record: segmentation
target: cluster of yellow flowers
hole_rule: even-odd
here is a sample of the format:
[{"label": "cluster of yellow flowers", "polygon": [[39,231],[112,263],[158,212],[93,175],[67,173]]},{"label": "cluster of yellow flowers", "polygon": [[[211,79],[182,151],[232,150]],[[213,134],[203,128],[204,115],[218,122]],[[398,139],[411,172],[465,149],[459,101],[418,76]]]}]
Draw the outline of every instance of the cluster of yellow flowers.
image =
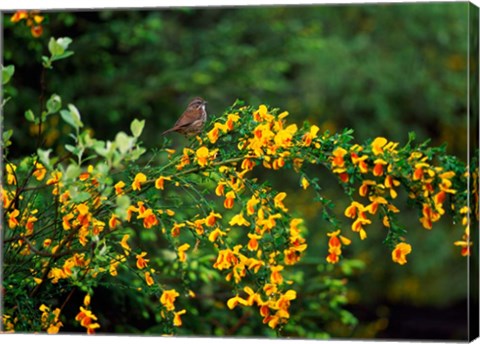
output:
[{"label": "cluster of yellow flowers", "polygon": [[44,20],[44,16],[40,15],[38,11],[31,11],[19,10],[14,13],[11,18],[11,22],[16,23],[25,20],[26,25],[30,28],[32,36],[38,38],[43,34],[43,28],[41,24]]}]

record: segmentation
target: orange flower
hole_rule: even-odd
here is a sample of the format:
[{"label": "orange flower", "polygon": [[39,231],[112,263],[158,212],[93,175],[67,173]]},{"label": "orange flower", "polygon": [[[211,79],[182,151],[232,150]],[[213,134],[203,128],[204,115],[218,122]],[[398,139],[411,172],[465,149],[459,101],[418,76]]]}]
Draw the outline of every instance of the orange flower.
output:
[{"label": "orange flower", "polygon": [[302,138],[303,144],[303,145],[308,147],[309,146],[311,145],[313,139],[316,138],[319,130],[319,127],[315,125],[312,125],[310,128],[309,132],[305,133]]},{"label": "orange flower", "polygon": [[395,248],[392,252],[392,258],[393,262],[395,262],[401,265],[403,265],[407,263],[406,257],[410,252],[411,254],[411,245],[402,242],[402,243],[397,244]]},{"label": "orange flower", "polygon": [[251,171],[255,166],[256,165],[255,162],[250,159],[247,158],[242,161],[241,168],[244,170]]},{"label": "orange flower", "polygon": [[167,181],[171,181],[171,177],[165,177],[161,176],[157,178],[155,182],[155,188],[162,190],[164,190],[164,183],[167,179]]},{"label": "orange flower", "polygon": [[43,27],[40,25],[36,25],[31,27],[31,32],[32,36],[36,38],[40,37],[43,33]]},{"label": "orange flower", "polygon": [[224,203],[224,207],[228,209],[229,209],[233,208],[234,204],[235,194],[233,191],[229,191],[228,193],[227,191],[226,197]]},{"label": "orange flower", "polygon": [[36,161],[35,168],[33,174],[38,181],[39,181],[43,180],[46,174],[46,169],[41,163],[37,162]]},{"label": "orange flower", "polygon": [[100,327],[101,326],[97,323],[92,322],[98,320],[96,316],[89,310],[84,308],[85,307],[80,306],[80,312],[76,315],[75,320],[80,322],[80,325],[86,328],[87,328],[87,333],[89,334],[93,334],[95,329]]},{"label": "orange flower", "polygon": [[186,226],[186,224],[184,223],[174,223],[174,224],[171,230],[171,235],[174,237],[176,237],[180,235],[180,229]]},{"label": "orange flower", "polygon": [[210,227],[212,227],[216,224],[216,220],[222,218],[221,214],[215,213],[212,210],[208,216],[207,216],[205,220],[205,224]]},{"label": "orange flower", "polygon": [[9,228],[13,229],[19,225],[19,222],[17,218],[18,217],[20,213],[19,210],[15,209],[11,212],[10,211],[8,223],[9,223]]},{"label": "orange flower", "polygon": [[148,264],[149,259],[144,259],[143,256],[144,258],[147,254],[147,252],[143,252],[139,255],[136,255],[136,259],[137,259],[136,265],[138,269],[143,269],[147,267],[147,262]]},{"label": "orange flower", "polygon": [[339,259],[339,256],[335,255],[334,253],[330,253],[327,257],[326,259],[328,263],[334,264],[338,263]]},{"label": "orange flower", "polygon": [[225,182],[219,182],[219,183],[216,188],[215,190],[215,194],[218,196],[220,196],[224,195]]},{"label": "orange flower", "polygon": [[374,164],[373,172],[374,176],[379,176],[383,175],[384,170],[383,166],[387,164],[387,162],[382,159],[376,159],[374,162],[375,166]]},{"label": "orange flower", "polygon": [[262,238],[262,236],[252,233],[248,233],[248,236],[250,239],[248,243],[247,248],[251,251],[256,251],[258,248],[258,240]]},{"label": "orange flower", "polygon": [[332,160],[331,162],[333,167],[344,167],[344,157],[347,152],[346,150],[341,147],[337,147],[332,153]]},{"label": "orange flower", "polygon": [[114,229],[121,223],[118,219],[118,217],[114,214],[112,214],[109,220],[109,228],[113,230]]},{"label": "orange flower", "polygon": [[283,277],[280,272],[281,271],[285,268],[284,267],[280,265],[276,266],[272,266],[270,267],[271,273],[270,277],[271,283],[278,284],[282,284],[283,282]]},{"label": "orange flower", "polygon": [[337,263],[342,252],[341,250],[342,244],[344,245],[348,245],[352,242],[349,239],[341,235],[339,235],[341,231],[340,230],[336,230],[336,231],[328,233],[327,234],[330,238],[328,243],[329,247],[329,251],[328,249],[329,254],[326,259],[328,263],[334,264]]},{"label": "orange flower", "polygon": [[351,218],[355,218],[357,215],[359,211],[363,211],[365,208],[361,203],[354,201],[352,201],[351,205],[345,209],[344,214],[347,217]]},{"label": "orange flower", "polygon": [[34,228],[33,227],[35,222],[39,219],[34,216],[29,216],[27,220],[27,222],[25,226],[28,232],[28,233],[32,233]]},{"label": "orange flower", "polygon": [[154,281],[152,277],[150,272],[148,271],[146,271],[145,274],[145,279],[148,286],[152,286],[154,283]]},{"label": "orange flower", "polygon": [[219,132],[219,127],[220,126],[216,125],[220,123],[215,123],[214,128],[208,132],[207,136],[211,143],[214,144],[218,139],[220,131]]},{"label": "orange flower", "polygon": [[124,188],[126,184],[122,181],[118,181],[114,186],[115,191],[116,195],[122,195],[124,192],[123,188]]},{"label": "orange flower", "polygon": [[222,231],[218,228],[217,228],[211,232],[208,237],[208,240],[211,242],[215,242],[219,236],[225,236],[226,234],[226,233]]},{"label": "orange flower", "polygon": [[28,16],[27,11],[23,10],[19,10],[14,13],[11,18],[11,22],[15,23],[20,21],[21,20],[28,18]]},{"label": "orange flower", "polygon": [[138,214],[138,219],[143,219],[143,226],[148,229],[159,224],[157,217],[156,217],[151,209],[146,209],[146,210],[139,215]]}]

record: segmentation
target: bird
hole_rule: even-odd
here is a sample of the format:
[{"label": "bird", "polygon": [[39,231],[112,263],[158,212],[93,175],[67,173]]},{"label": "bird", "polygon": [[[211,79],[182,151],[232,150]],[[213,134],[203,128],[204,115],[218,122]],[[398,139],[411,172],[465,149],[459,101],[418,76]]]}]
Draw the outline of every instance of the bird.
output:
[{"label": "bird", "polygon": [[189,103],[186,109],[177,121],[173,127],[163,132],[161,135],[164,135],[171,132],[177,132],[182,134],[186,136],[190,136],[197,135],[202,132],[205,123],[207,119],[206,104],[208,103],[200,97],[194,97]]}]

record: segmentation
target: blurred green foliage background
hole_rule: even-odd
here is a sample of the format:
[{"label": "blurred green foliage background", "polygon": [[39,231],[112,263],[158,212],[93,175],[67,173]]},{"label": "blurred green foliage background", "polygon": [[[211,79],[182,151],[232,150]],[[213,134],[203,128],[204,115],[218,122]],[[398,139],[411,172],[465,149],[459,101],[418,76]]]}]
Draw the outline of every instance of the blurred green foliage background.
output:
[{"label": "blurred green foliage background", "polygon": [[[39,62],[45,51],[49,37],[71,37],[74,56],[55,66],[55,72],[46,74],[47,91],[59,93],[64,101],[75,104],[81,112],[84,123],[101,139],[112,139],[116,132],[126,129],[133,118],[147,119],[147,127],[143,139],[147,147],[153,148],[165,143],[158,135],[173,124],[193,96],[201,96],[208,100],[208,112],[213,118],[238,98],[254,105],[264,103],[289,111],[289,120],[299,123],[307,120],[324,130],[337,131],[346,127],[353,128],[357,142],[380,136],[405,144],[410,131],[415,132],[419,141],[431,139],[432,145],[447,144],[447,152],[466,161],[467,147],[467,87],[468,3],[443,3],[242,7],[234,8],[184,8],[45,12],[44,33],[40,39],[32,38],[28,28],[10,23],[8,16],[4,18],[4,65],[15,64],[16,73],[7,91],[16,98],[4,110],[4,128],[14,128],[12,157],[32,153],[33,134],[22,114],[28,107],[38,112],[41,66]],[[344,253],[348,258],[359,257],[365,264],[364,269],[355,269],[349,277],[349,307],[361,322],[353,331],[331,325],[318,331],[328,330],[335,336],[394,338],[466,338],[467,294],[467,261],[452,244],[461,237],[462,229],[447,220],[437,224],[431,232],[422,229],[416,214],[402,208],[409,241],[414,248],[406,267],[391,263],[389,248],[381,244],[385,234],[378,220],[368,228],[369,238],[363,242],[357,241]],[[273,185],[289,193],[288,206],[306,218],[309,231],[309,248],[306,261],[324,260],[327,252],[326,232],[331,230],[321,218],[318,204],[312,203],[308,191],[298,192],[298,180],[279,174],[262,177],[270,178]],[[45,128],[48,145],[60,153],[69,129],[53,116]],[[349,201],[337,196],[343,192],[332,177],[319,170],[318,175],[323,181],[325,195],[336,201],[339,217]],[[187,143],[182,137],[173,135],[171,139],[178,145]],[[122,304],[121,296],[113,293],[111,303]],[[349,229],[350,223],[346,220],[344,233],[354,238]],[[314,275],[307,265],[306,276]]]}]

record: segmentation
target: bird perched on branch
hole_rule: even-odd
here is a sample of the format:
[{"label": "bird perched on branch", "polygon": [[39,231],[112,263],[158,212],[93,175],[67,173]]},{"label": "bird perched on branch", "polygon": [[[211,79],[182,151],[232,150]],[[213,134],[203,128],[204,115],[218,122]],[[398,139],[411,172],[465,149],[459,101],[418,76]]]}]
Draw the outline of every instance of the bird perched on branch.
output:
[{"label": "bird perched on branch", "polygon": [[207,102],[200,97],[194,97],[190,102],[187,107],[187,108],[177,121],[173,127],[163,132],[161,135],[164,135],[171,132],[177,132],[182,134],[188,136],[198,135],[202,130],[207,119],[207,114],[205,106],[206,106]]}]

